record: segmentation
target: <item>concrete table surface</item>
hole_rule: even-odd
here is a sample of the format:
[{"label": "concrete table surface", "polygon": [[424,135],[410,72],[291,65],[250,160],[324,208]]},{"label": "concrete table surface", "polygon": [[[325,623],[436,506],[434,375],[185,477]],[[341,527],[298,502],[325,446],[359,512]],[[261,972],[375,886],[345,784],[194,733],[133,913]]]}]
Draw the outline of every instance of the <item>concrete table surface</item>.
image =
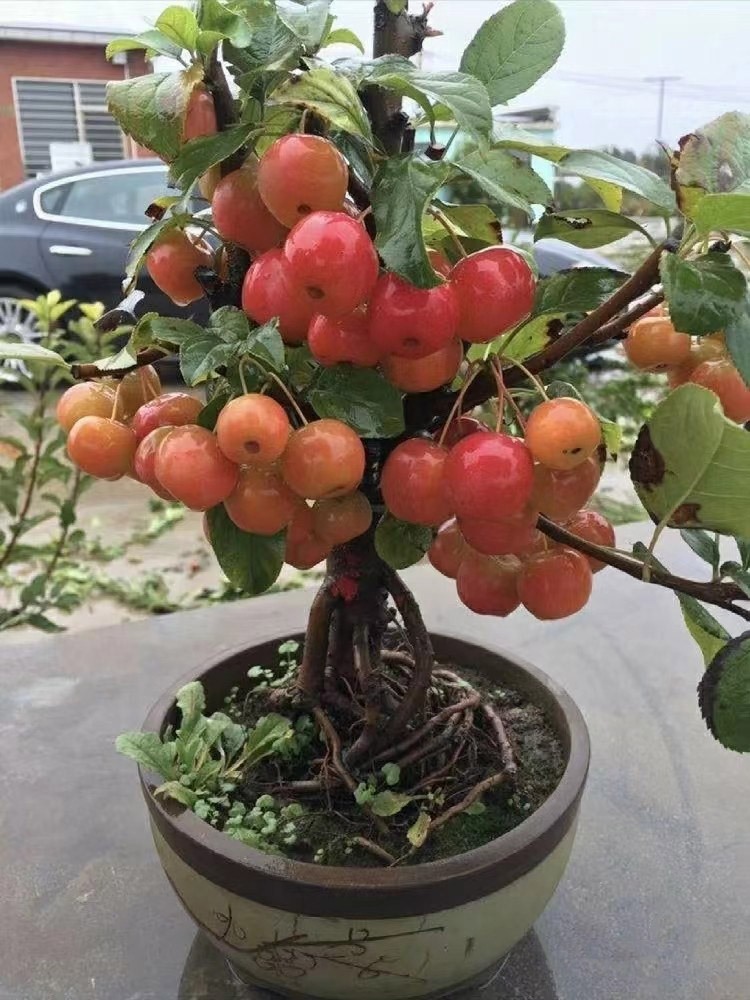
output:
[{"label": "concrete table surface", "polygon": [[[581,707],[592,733],[592,765],[572,860],[558,892],[530,935],[515,948],[492,983],[463,1000],[746,1000],[750,997],[750,832],[749,760],[721,749],[708,734],[698,712],[694,690],[702,668],[700,654],[682,625],[677,603],[670,592],[636,583],[610,569],[598,575],[590,605],[573,619],[542,625],[520,610],[507,621],[475,616],[457,603],[452,585],[425,566],[406,573],[430,625],[479,641],[487,637],[538,665],[565,686]],[[138,727],[157,695],[212,654],[302,626],[312,593],[303,591],[0,648],[0,999],[13,1000],[265,1000],[271,995],[236,984],[223,960],[195,931],[162,874],[153,849],[133,764],[115,754],[112,744],[119,731]],[[705,569],[677,538],[666,538],[658,553],[673,570],[699,576]],[[647,534],[647,528],[636,526],[618,532],[622,545]]]}]

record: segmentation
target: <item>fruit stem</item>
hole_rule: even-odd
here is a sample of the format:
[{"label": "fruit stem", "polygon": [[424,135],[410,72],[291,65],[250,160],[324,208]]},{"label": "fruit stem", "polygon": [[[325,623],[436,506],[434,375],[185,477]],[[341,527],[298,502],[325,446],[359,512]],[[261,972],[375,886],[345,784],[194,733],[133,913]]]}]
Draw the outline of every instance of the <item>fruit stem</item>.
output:
[{"label": "fruit stem", "polygon": [[113,403],[112,411],[110,419],[114,421],[117,417],[121,396],[122,382],[121,380],[118,384],[115,394],[115,397]]},{"label": "fruit stem", "polygon": [[248,393],[248,389],[244,373],[244,365],[246,360],[243,356],[239,362],[238,371],[240,382],[242,386],[243,392],[246,396]]},{"label": "fruit stem", "polygon": [[515,359],[504,357],[500,361],[506,361],[512,366],[520,369],[533,385],[538,393],[542,397],[544,401],[549,401],[549,397],[543,384],[523,363]]},{"label": "fruit stem", "polygon": [[240,378],[246,393],[245,383],[242,377],[242,364],[247,363],[257,368],[266,379],[270,379],[278,386],[289,401],[299,418],[303,426],[307,425],[308,421],[292,393],[280,378],[273,372],[267,369],[259,362],[248,355],[243,355],[240,364]]},{"label": "fruit stem", "polygon": [[467,257],[467,252],[460,240],[456,229],[452,223],[441,210],[431,207],[428,212],[439,222],[448,233],[461,257]]},{"label": "fruit stem", "polygon": [[480,367],[475,367],[473,371],[470,368],[466,379],[460,391],[446,420],[437,443],[442,447],[449,428],[451,424],[460,410],[465,396],[471,384],[479,373]]},{"label": "fruit stem", "polygon": [[499,432],[502,428],[504,421],[504,407],[506,399],[513,411],[521,431],[525,433],[525,421],[522,413],[511,393],[507,390],[505,386],[502,366],[498,359],[493,359],[491,365],[498,387],[498,399],[499,407],[498,418],[496,429]]}]

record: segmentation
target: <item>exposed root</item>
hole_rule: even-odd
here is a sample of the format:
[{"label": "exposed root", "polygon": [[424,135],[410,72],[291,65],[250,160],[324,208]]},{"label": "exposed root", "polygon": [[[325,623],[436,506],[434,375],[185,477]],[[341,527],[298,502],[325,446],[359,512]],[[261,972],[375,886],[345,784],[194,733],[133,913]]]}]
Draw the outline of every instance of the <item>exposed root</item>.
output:
[{"label": "exposed root", "polygon": [[428,836],[467,809],[485,793],[510,779],[506,770],[488,777],[476,784],[461,801],[451,807],[431,821],[428,831]]},{"label": "exposed root", "polygon": [[352,838],[352,842],[366,850],[380,860],[389,865],[395,865],[397,860],[390,852],[368,839],[362,836],[357,836]]},{"label": "exposed root", "polygon": [[513,780],[516,776],[518,768],[513,749],[500,716],[496,709],[490,704],[486,702],[482,704],[482,711],[492,727],[495,736],[500,747],[502,761],[505,770]]},{"label": "exposed root", "polygon": [[475,707],[480,704],[480,695],[475,690],[471,695],[459,702],[447,706],[431,718],[421,727],[408,735],[396,745],[382,752],[372,761],[376,764],[398,758],[430,733],[456,714]]},{"label": "exposed root", "polygon": [[313,714],[324,734],[330,753],[334,770],[350,792],[354,793],[358,784],[344,765],[341,754],[341,741],[333,724],[323,709],[316,706],[313,710]]}]

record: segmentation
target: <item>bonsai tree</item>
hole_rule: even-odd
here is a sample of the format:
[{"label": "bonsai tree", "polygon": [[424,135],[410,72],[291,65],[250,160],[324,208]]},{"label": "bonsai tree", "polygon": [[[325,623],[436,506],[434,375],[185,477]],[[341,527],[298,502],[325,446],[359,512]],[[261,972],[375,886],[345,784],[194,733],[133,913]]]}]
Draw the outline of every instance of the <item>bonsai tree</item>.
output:
[{"label": "bonsai tree", "polygon": [[[200,0],[195,11],[169,6],[149,32],[110,43],[108,54],[136,47],[181,60],[183,68],[109,85],[109,108],[126,133],[169,163],[172,192],[144,209],[151,222],[132,244],[124,287],[131,294],[141,267],[179,305],[208,299],[209,323],[133,312],[133,294],[102,321],[128,332],[119,354],[71,369],[78,383],[64,394],[58,411],[75,465],[107,480],[127,475],[205,515],[206,534],[228,579],[251,595],[268,589],[286,564],[307,569],[327,559],[326,574],[312,604],[299,668],[292,644],[282,648],[284,672],[255,693],[264,712],[241,762],[258,759],[289,728],[282,711],[314,720],[328,747],[327,759],[301,774],[282,763],[277,789],[290,795],[345,789],[372,809],[374,767],[390,785],[417,760],[426,765],[409,790],[437,788],[452,768],[476,776],[459,800],[422,811],[408,834],[413,846],[513,774],[517,764],[499,712],[467,679],[435,665],[431,643],[416,601],[398,572],[427,556],[436,570],[456,580],[457,598],[476,613],[508,617],[521,604],[541,621],[574,614],[587,603],[596,571],[612,566],[643,584],[671,588],[706,661],[699,703],[711,733],[733,751],[750,751],[750,637],[731,637],[707,605],[750,620],[750,434],[750,308],[745,279],[728,251],[750,227],[750,117],[732,112],[684,137],[670,156],[671,186],[646,169],[601,152],[563,148],[493,117],[492,110],[527,89],[556,61],[564,41],[563,21],[550,0],[515,0],[485,21],[465,51],[458,72],[426,72],[411,61],[432,34],[430,4],[411,14],[406,0],[376,0],[373,58],[324,59],[333,42],[363,49],[353,32],[335,26],[328,0]],[[671,388],[640,432],[630,464],[633,485],[655,527],[650,544],[622,552],[606,519],[587,507],[607,458],[618,451],[618,426],[599,419],[573,386],[554,379],[554,365],[574,352],[607,350],[619,339],[637,369],[666,372]],[[530,253],[504,243],[502,213],[508,206],[536,219],[533,238],[555,237],[580,247],[598,247],[637,232],[653,246],[634,274],[598,267],[573,269],[539,279]],[[569,215],[555,211],[554,197],[529,162],[529,155],[554,162],[597,192],[602,207]],[[657,543],[665,529],[675,529],[708,566],[705,581],[677,577],[658,560]],[[177,354],[186,384],[205,388],[205,403],[184,392],[162,394],[153,362]],[[619,211],[625,191],[645,199],[665,221],[660,242]],[[478,204],[450,204],[440,190],[462,177],[484,196]],[[52,352],[5,343],[2,354],[42,364],[66,364]],[[476,769],[476,728],[494,747],[497,765]],[[194,690],[180,696],[184,720],[203,707]],[[195,793],[173,779],[166,791],[195,808]],[[373,810],[378,817],[399,812],[399,797],[392,792]],[[225,763],[224,778],[234,780],[242,767]],[[199,195],[210,202],[211,213],[194,209]]]}]

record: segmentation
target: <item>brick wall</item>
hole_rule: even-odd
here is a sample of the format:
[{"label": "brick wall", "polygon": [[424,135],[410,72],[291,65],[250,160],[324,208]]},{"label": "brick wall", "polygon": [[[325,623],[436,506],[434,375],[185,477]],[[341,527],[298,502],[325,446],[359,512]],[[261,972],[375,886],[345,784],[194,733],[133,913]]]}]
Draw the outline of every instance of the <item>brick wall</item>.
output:
[{"label": "brick wall", "polygon": [[[21,148],[16,121],[12,82],[13,77],[27,77],[87,80],[116,80],[125,78],[125,66],[111,64],[104,58],[104,46],[0,40],[0,191],[9,188],[25,179]],[[142,75],[150,70],[141,51],[127,52],[129,76]],[[127,140],[128,155],[150,155],[134,146]]]}]

